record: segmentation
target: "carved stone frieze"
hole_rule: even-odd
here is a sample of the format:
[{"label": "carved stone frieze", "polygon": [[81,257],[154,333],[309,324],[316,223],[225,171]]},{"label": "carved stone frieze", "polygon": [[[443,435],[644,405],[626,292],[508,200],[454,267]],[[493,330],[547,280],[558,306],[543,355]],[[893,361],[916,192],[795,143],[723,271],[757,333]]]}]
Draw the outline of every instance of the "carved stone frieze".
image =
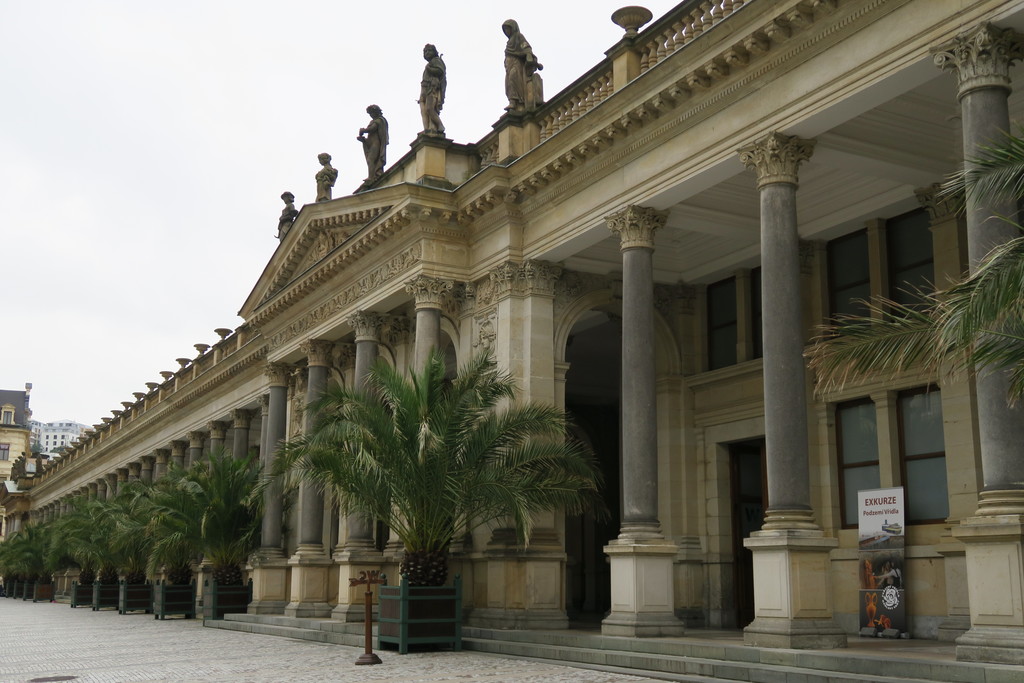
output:
[{"label": "carved stone frieze", "polygon": [[242,409],[236,409],[232,411],[232,419],[233,417],[232,426],[236,429],[247,429],[249,426],[254,413],[250,410]]},{"label": "carved stone frieze", "polygon": [[927,210],[933,222],[956,215],[960,209],[960,205],[956,197],[941,192],[942,186],[939,182],[929,186],[916,189],[915,194],[921,206]]},{"label": "carved stone frieze", "polygon": [[497,335],[497,328],[498,322],[496,309],[492,308],[484,313],[475,315],[473,319],[474,328],[472,345],[475,351],[480,352],[492,352]]},{"label": "carved stone frieze", "polygon": [[940,69],[953,71],[958,83],[958,96],[962,97],[973,90],[983,88],[999,88],[1010,91],[1009,70],[1012,64],[1024,58],[1024,36],[1013,29],[1002,29],[986,22],[971,30],[960,34],[947,43],[934,49],[932,58]]},{"label": "carved stone frieze", "polygon": [[798,166],[810,158],[816,141],[781,134],[776,131],[772,131],[762,139],[738,151],[742,163],[749,169],[756,170],[758,188],[774,183],[798,184]]},{"label": "carved stone frieze", "polygon": [[307,365],[326,367],[330,366],[330,359],[333,343],[327,340],[312,339],[304,341],[300,344],[299,349],[307,356]]},{"label": "carved stone frieze", "polygon": [[267,377],[270,386],[287,386],[289,375],[292,369],[289,365],[281,363],[268,363],[265,369],[265,373]]},{"label": "carved stone frieze", "polygon": [[269,408],[270,399],[269,394],[263,394],[258,397],[257,401],[260,407],[261,416],[265,416],[268,414]]},{"label": "carved stone frieze", "polygon": [[268,345],[270,349],[278,348],[288,341],[325,321],[331,316],[346,309],[370,292],[376,290],[407,271],[420,261],[420,246],[416,245],[381,265],[329,300],[314,309],[268,339]]},{"label": "carved stone frieze", "polygon": [[225,422],[217,421],[211,421],[208,425],[208,429],[210,434],[210,438],[223,440],[226,435],[227,424]]},{"label": "carved stone frieze", "polygon": [[669,213],[651,208],[635,205],[631,205],[605,217],[606,224],[609,229],[620,237],[620,249],[624,251],[628,249],[642,248],[653,249],[655,231],[665,225]]},{"label": "carved stone frieze", "polygon": [[186,434],[190,448],[202,448],[206,437],[206,433],[201,431],[191,431]]},{"label": "carved stone frieze", "polygon": [[405,290],[414,297],[416,308],[435,308],[440,309],[444,308],[444,297],[453,290],[455,284],[453,280],[432,277],[421,274],[405,283]]},{"label": "carved stone frieze", "polygon": [[556,283],[555,290],[554,310],[556,318],[561,317],[567,308],[579,299],[593,292],[612,289],[614,299],[614,280],[607,276],[566,270]]},{"label": "carved stone frieze", "polygon": [[691,314],[695,311],[696,289],[692,286],[680,283],[671,285],[655,285],[654,292],[654,306],[664,317],[669,318],[682,314]]},{"label": "carved stone frieze", "polygon": [[381,342],[390,348],[394,349],[395,347],[411,342],[412,324],[411,319],[405,316],[387,316],[381,334]]},{"label": "carved stone frieze", "polygon": [[359,311],[348,317],[346,322],[355,329],[355,341],[380,341],[381,331],[384,321],[383,317],[378,313],[370,311]]},{"label": "carved stone frieze", "polygon": [[355,344],[348,342],[341,342],[334,345],[332,356],[332,365],[336,370],[341,371],[353,366],[355,358],[356,350]]},{"label": "carved stone frieze", "polygon": [[556,283],[561,276],[563,268],[557,264],[536,260],[520,263],[507,262],[491,270],[487,278],[470,285],[467,290],[467,295],[474,300],[477,307],[486,306],[509,295],[523,296],[538,295],[554,296]]}]

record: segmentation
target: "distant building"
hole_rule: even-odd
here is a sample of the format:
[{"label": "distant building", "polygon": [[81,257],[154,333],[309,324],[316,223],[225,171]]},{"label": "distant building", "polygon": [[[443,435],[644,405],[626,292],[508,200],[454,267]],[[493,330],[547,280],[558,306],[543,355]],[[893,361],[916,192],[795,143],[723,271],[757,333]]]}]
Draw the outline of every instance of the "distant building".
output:
[{"label": "distant building", "polygon": [[[26,383],[24,391],[0,389],[0,482],[10,478],[13,462],[20,456],[29,454],[31,450],[31,431],[29,426],[31,415],[29,404],[30,392],[32,387],[31,383]],[[0,511],[0,534],[6,532],[6,527],[3,510]]]},{"label": "distant building", "polygon": [[72,445],[78,437],[79,439],[90,426],[65,419],[57,421],[44,423],[39,421],[31,420],[30,425],[33,445],[38,444],[38,452],[45,455],[59,454],[66,448]]}]

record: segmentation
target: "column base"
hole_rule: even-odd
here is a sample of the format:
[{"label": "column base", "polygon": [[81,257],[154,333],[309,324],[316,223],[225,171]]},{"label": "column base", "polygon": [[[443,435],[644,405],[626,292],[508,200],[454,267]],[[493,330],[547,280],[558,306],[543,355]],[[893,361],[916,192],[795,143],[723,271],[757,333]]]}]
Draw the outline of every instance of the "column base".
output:
[{"label": "column base", "polygon": [[[364,622],[365,616],[364,595],[366,591],[366,585],[351,586],[349,579],[358,578],[361,571],[384,570],[384,556],[371,546],[367,548],[353,549],[348,548],[334,553],[333,560],[339,566],[338,579],[338,604],[331,610],[330,619],[346,622]],[[398,584],[397,576],[388,578],[389,584]],[[373,591],[375,600],[379,588],[374,587]],[[373,614],[377,615],[377,606],[373,605]]]},{"label": "column base", "polygon": [[964,519],[952,534],[965,545],[971,628],[957,639],[956,656],[958,660],[999,663],[1024,664],[1024,514],[993,514],[993,512],[1013,508],[1012,502],[1019,499],[1019,492],[986,491],[982,493],[978,516]]},{"label": "column base", "polygon": [[683,636],[686,627],[674,614],[674,561],[679,551],[678,547],[662,538],[639,539],[634,536],[627,538],[618,538],[603,548],[610,560],[611,578],[611,612],[602,622],[602,635],[634,637],[650,637]]},{"label": "column base", "polygon": [[291,569],[291,600],[284,609],[284,615],[293,618],[328,618],[331,613],[331,606],[327,603],[329,570],[334,562],[324,554],[323,547],[318,544],[302,544],[297,549],[295,554],[286,562]]},{"label": "column base", "polygon": [[847,647],[847,636],[833,619],[830,550],[838,545],[838,539],[824,537],[820,530],[805,528],[776,529],[754,532],[743,544],[753,552],[755,620],[744,629],[744,644],[759,647],[801,649],[826,649]]},{"label": "column base", "polygon": [[250,603],[247,610],[248,614],[281,615],[288,603],[288,566],[287,561],[280,549],[262,549],[252,558],[253,599]]},{"label": "column base", "polygon": [[475,605],[470,617],[472,623],[484,628],[541,629],[567,629],[569,624],[564,607],[564,569],[566,558],[556,529],[535,527],[531,534],[529,545],[525,547],[520,543],[514,530],[509,528],[495,528],[478,565],[487,580],[485,603]]}]

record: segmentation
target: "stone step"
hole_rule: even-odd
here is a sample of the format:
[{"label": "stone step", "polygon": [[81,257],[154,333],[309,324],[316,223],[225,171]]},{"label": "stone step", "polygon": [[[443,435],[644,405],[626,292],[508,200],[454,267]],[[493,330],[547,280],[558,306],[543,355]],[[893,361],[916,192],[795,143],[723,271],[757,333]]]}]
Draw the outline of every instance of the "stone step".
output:
[{"label": "stone step", "polygon": [[365,645],[361,625],[357,634],[343,630],[334,630],[327,628],[314,628],[283,625],[279,623],[270,623],[260,620],[249,620],[226,619],[222,620],[204,620],[204,626],[210,628],[284,637],[324,643],[329,643],[361,648]]}]

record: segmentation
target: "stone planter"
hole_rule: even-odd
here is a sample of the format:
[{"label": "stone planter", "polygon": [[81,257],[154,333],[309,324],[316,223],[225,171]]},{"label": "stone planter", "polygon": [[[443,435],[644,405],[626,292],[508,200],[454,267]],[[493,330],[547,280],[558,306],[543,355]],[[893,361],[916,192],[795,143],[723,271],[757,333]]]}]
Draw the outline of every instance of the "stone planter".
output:
[{"label": "stone planter", "polygon": [[179,615],[189,618],[194,618],[196,614],[195,596],[196,584],[192,582],[186,585],[175,585],[167,584],[166,580],[159,580],[154,590],[153,612],[155,619],[163,619],[168,616]]},{"label": "stone planter", "polygon": [[91,606],[93,611],[105,608],[118,608],[119,588],[118,584],[102,584],[98,582],[94,582],[93,587],[93,593]]},{"label": "stone planter", "polygon": [[395,586],[381,585],[379,591],[378,649],[385,644],[396,644],[401,655],[407,653],[410,645],[425,644],[449,645],[455,650],[461,650],[462,608],[461,576],[456,575],[453,586],[427,587],[411,587],[405,583]]},{"label": "stone planter", "polygon": [[82,606],[92,606],[93,588],[93,584],[88,584],[84,585],[80,584],[76,581],[72,582],[70,601],[70,606],[74,608]]},{"label": "stone planter", "polygon": [[243,585],[235,585],[223,586],[219,585],[214,581],[208,580],[204,581],[202,614],[204,619],[219,620],[223,619],[225,614],[234,613],[245,613],[252,598],[252,580]]},{"label": "stone planter", "polygon": [[123,615],[129,612],[136,612],[153,613],[153,587],[152,583],[136,584],[127,584],[122,580],[119,585],[118,598],[118,612]]},{"label": "stone planter", "polygon": [[52,602],[54,595],[54,587],[53,583],[45,584],[37,582],[35,585],[35,589],[32,598],[33,602]]}]

